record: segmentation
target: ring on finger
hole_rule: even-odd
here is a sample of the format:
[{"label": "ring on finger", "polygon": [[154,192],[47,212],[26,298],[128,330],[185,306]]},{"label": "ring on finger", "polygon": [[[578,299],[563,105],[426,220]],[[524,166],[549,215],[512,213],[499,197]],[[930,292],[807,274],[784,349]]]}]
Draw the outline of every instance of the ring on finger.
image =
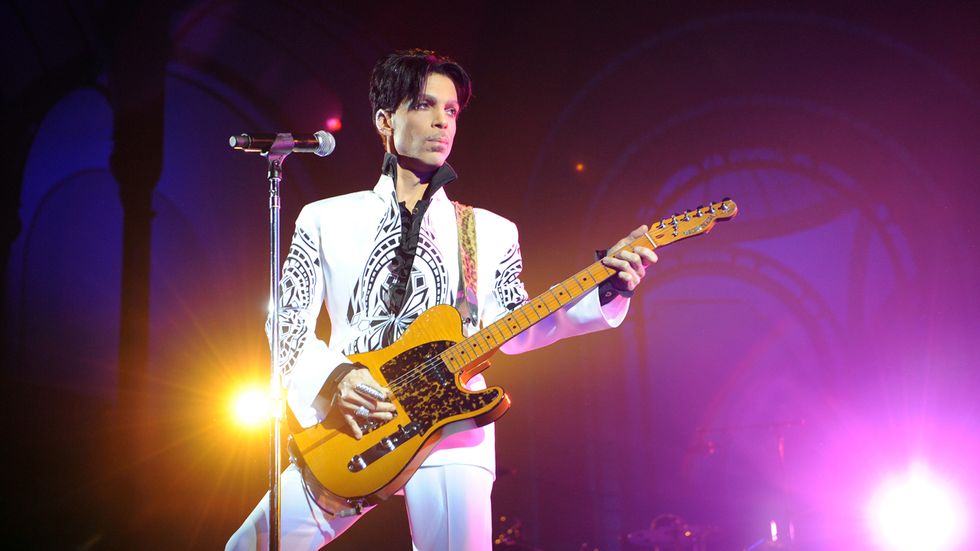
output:
[{"label": "ring on finger", "polygon": [[360,383],[355,386],[355,390],[372,398],[379,401],[383,400],[385,398],[385,394],[380,390],[363,383]]},{"label": "ring on finger", "polygon": [[354,414],[355,416],[360,418],[364,418],[368,417],[369,413],[369,410],[364,406],[360,406],[355,410]]}]

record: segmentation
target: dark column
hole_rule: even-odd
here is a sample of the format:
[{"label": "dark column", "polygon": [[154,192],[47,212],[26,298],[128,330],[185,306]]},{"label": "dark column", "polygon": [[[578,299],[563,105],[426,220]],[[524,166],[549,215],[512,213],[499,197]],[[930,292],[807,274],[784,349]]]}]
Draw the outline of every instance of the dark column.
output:
[{"label": "dark column", "polygon": [[114,116],[113,136],[114,144],[109,166],[118,183],[123,212],[123,237],[117,422],[112,447],[123,475],[120,487],[121,515],[118,535],[123,545],[137,545],[140,540],[153,536],[144,532],[152,513],[147,504],[153,504],[151,444],[159,432],[148,391],[149,310],[152,207],[153,192],[162,171],[165,70],[170,53],[169,28],[172,7],[166,2],[134,3],[119,1],[111,8],[117,33],[108,66],[109,94]]},{"label": "dark column", "polygon": [[[22,119],[4,122],[0,127],[0,131],[6,136],[15,137],[9,147],[0,148],[0,164],[10,168],[11,185],[5,187],[5,191],[9,194],[0,207],[0,268],[5,287],[7,283],[8,264],[12,245],[22,231],[22,224],[19,213],[21,192],[28,153],[37,125]],[[0,336],[7,336],[7,325],[8,305],[4,302],[5,292],[0,297]],[[8,346],[19,346],[19,343],[4,343]],[[13,356],[7,351],[7,357]]]}]

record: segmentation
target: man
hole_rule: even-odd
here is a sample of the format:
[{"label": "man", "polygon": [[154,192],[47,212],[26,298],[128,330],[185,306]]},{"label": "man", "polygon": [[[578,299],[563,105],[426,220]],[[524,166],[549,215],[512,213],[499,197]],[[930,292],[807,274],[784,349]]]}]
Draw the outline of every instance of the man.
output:
[{"label": "man", "polygon": [[[472,95],[469,76],[457,63],[429,51],[415,50],[387,55],[373,69],[370,95],[376,128],[386,150],[382,173],[375,189],[322,200],[306,206],[300,214],[281,280],[283,345],[280,358],[290,411],[305,428],[320,422],[332,408],[339,408],[355,437],[361,438],[360,422],[390,420],[395,409],[368,371],[350,363],[348,356],[381,348],[394,342],[420,313],[438,304],[465,305],[464,333],[471,334],[483,323],[491,323],[528,299],[519,275],[522,267],[516,226],[505,219],[482,209],[474,209],[476,273],[467,278],[461,262],[458,213],[443,188],[457,177],[446,160],[451,152],[459,115]],[[415,550],[490,550],[491,544],[490,494],[494,477],[493,425],[477,428],[471,420],[449,425],[438,445],[404,487]],[[617,326],[626,314],[629,295],[644,276],[646,267],[658,259],[651,249],[639,248],[602,261],[619,272],[610,281],[507,342],[500,350],[512,354],[543,346],[565,337]],[[317,550],[349,527],[360,516],[339,516],[316,500],[318,487],[294,462],[281,476],[281,541],[284,549]],[[230,540],[227,550],[264,548],[268,539],[268,500],[266,496]],[[314,329],[321,302],[325,302],[331,323],[330,345],[316,339]],[[639,238],[647,228],[640,227],[613,249]],[[466,385],[472,389],[486,388],[479,374]],[[466,278],[477,287],[467,293]]]}]

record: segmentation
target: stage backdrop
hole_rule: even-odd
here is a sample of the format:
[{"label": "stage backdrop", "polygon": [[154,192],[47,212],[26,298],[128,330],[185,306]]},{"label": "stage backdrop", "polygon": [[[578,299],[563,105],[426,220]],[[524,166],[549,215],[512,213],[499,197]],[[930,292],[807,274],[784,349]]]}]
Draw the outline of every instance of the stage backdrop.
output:
[{"label": "stage backdrop", "polygon": [[[493,498],[498,530],[519,524],[525,543],[548,550],[633,549],[624,538],[663,514],[678,515],[705,538],[707,549],[743,549],[769,534],[771,520],[809,550],[869,548],[863,508],[880,479],[918,459],[949,480],[978,507],[977,357],[980,137],[977,10],[957,7],[866,9],[803,3],[769,7],[573,4],[561,7],[492,2],[437,7],[217,1],[189,3],[171,16],[165,78],[163,168],[152,198],[147,441],[139,462],[119,467],[108,455],[120,420],[109,415],[117,405],[123,208],[110,166],[114,113],[102,77],[82,83],[52,104],[37,125],[20,184],[20,231],[11,246],[5,281],[4,370],[15,451],[9,465],[23,475],[11,494],[24,504],[9,522],[24,542],[43,523],[54,547],[107,549],[121,520],[138,514],[143,547],[214,549],[238,526],[265,491],[265,434],[234,427],[227,404],[240,385],[266,379],[267,195],[264,160],[228,149],[227,136],[244,131],[311,131],[340,120],[336,151],[326,159],[292,156],[285,165],[283,247],[303,203],[374,186],[383,159],[366,97],[369,71],[377,57],[396,48],[427,46],[457,58],[474,77],[476,97],[462,115],[452,162],[461,178],[446,189],[451,198],[496,211],[521,229],[527,288],[533,295],[591,262],[594,249],[607,247],[636,226],[730,196],[740,214],[704,236],[661,249],[621,328],[496,361],[487,379],[508,389],[515,405],[497,424],[499,470]],[[339,548],[408,548],[408,528],[397,498],[369,515],[337,543]],[[62,21],[66,14],[12,9],[7,29],[37,37],[38,21]],[[117,499],[117,480],[134,471],[143,482],[138,502]],[[98,38],[99,11],[73,14]]]}]

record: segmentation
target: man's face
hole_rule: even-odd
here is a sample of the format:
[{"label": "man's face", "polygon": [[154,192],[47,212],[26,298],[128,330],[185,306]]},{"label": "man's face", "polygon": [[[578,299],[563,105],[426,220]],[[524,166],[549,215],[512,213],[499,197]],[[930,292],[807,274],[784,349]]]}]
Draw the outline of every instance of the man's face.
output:
[{"label": "man's face", "polygon": [[389,118],[394,149],[393,153],[397,154],[403,167],[416,172],[428,172],[436,169],[444,164],[451,151],[456,130],[457,118],[460,110],[455,85],[451,79],[441,74],[433,73],[428,76],[419,101],[414,106],[412,100],[406,99]]}]

